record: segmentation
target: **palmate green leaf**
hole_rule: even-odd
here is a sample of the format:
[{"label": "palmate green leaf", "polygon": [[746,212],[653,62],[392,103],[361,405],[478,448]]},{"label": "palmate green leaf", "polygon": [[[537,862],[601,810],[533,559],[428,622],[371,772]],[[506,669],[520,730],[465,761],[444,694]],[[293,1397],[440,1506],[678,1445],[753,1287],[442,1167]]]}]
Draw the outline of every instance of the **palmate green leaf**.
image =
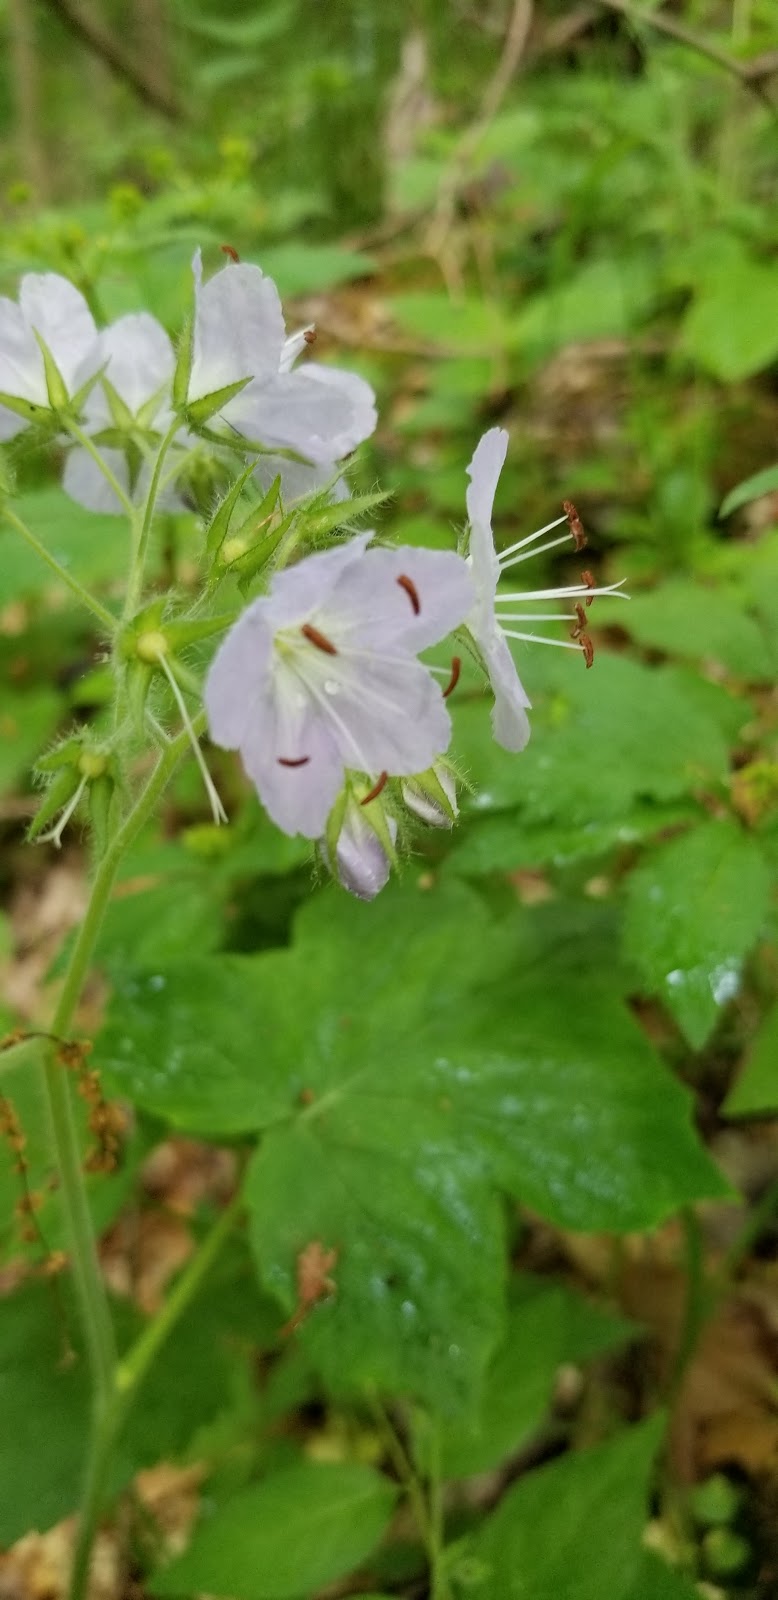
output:
[{"label": "palmate green leaf", "polygon": [[623,656],[600,654],[591,673],[585,673],[579,660],[568,662],[565,651],[515,655],[525,687],[533,699],[532,737],[519,761],[494,743],[482,702],[452,705],[455,720],[454,753],[476,787],[464,806],[478,813],[519,807],[527,822],[544,823],[556,816],[570,829],[625,816],[638,799],[665,802],[723,783],[729,770],[728,744],[716,719],[686,695],[673,668],[648,668]]},{"label": "palmate green leaf", "polygon": [[486,1471],[523,1446],[546,1419],[558,1370],[564,1363],[579,1363],[622,1345],[635,1335],[636,1328],[623,1318],[610,1314],[559,1284],[524,1274],[513,1282],[505,1336],[490,1362],[479,1403],[474,1413],[447,1424],[441,1435],[443,1477],[459,1477]]},{"label": "palmate green leaf", "polygon": [[676,655],[718,663],[734,675],[756,682],[772,682],[775,666],[764,634],[744,603],[743,593],[733,585],[705,589],[696,581],[679,578],[663,584],[648,594],[634,596],[619,618],[621,624],[638,643]]},{"label": "palmate green leaf", "polygon": [[221,1505],[209,1519],[202,1519],[186,1552],[150,1581],[153,1595],[187,1595],[204,1592],[237,1600],[303,1600],[361,1565],[379,1540],[390,1519],[397,1492],[394,1486],[368,1467],[357,1464],[325,1465],[302,1463],[274,1473]]},{"label": "palmate green leaf", "polygon": [[264,1138],[246,1179],[252,1236],[263,1281],[291,1316],[296,1304],[298,1257],[313,1242],[338,1255],[332,1274],[338,1288],[303,1323],[299,1336],[331,1386],[342,1388],[365,1381],[412,1390],[445,1407],[469,1396],[498,1337],[501,1323],[503,1245],[499,1191],[503,1189],[562,1226],[620,1231],[653,1225],[686,1201],[727,1190],[690,1128],[688,1095],[669,1075],[612,990],[610,977],[593,978],[566,933],[559,948],[527,914],[494,923],[480,900],[455,883],[422,894],[411,880],[364,907],[333,891],[311,901],[299,918],[294,948],[251,957],[191,961],[120,980],[96,1049],[111,1088],[186,1130],[210,1135],[264,1129]]},{"label": "palmate green leaf", "polygon": [[756,1115],[778,1112],[778,1003],[776,1003],[765,1018],[745,1062],[725,1103],[724,1110],[727,1115]]},{"label": "palmate green leaf", "polygon": [[722,1009],[739,991],[744,960],[758,938],[767,909],[770,870],[757,843],[732,821],[709,821],[659,848],[629,880],[624,943],[647,991],[660,996],[692,1047],[699,1050],[709,1038]]},{"label": "palmate green leaf", "polygon": [[658,1417],[623,1431],[604,1445],[571,1454],[520,1478],[470,1543],[474,1574],[480,1573],[482,1582],[473,1586],[474,1595],[505,1600],[605,1600],[638,1600],[634,1585],[644,1561],[639,1542],[647,1518],[648,1494],[655,1455],[661,1440],[663,1421]]},{"label": "palmate green leaf", "polygon": [[663,805],[637,801],[625,815],[604,820],[596,819],[576,827],[567,827],[562,819],[535,826],[528,825],[520,812],[499,813],[474,820],[448,858],[445,869],[465,876],[517,870],[546,865],[561,869],[630,847],[663,831],[694,820],[701,812],[689,802]]}]

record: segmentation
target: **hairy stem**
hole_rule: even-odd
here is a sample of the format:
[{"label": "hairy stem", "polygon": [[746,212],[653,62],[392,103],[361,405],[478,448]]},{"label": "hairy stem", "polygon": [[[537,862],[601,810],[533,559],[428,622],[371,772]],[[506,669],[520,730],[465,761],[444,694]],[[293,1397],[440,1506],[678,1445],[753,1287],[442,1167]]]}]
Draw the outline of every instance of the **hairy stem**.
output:
[{"label": "hairy stem", "polygon": [[144,505],[140,517],[135,519],[134,525],[138,530],[129,573],[124,614],[125,618],[131,616],[138,603],[142,589],[144,572],[151,529],[161,484],[163,466],[169,449],[181,426],[180,419],[176,416],[161,441],[154,464]]},{"label": "hairy stem", "polygon": [[3,505],[0,509],[0,515],[23,537],[26,542],[57,577],[98,620],[109,636],[113,634],[116,624],[116,619],[101,602],[88,591],[66,568],[61,565],[32,530],[23,521],[9,505]]}]

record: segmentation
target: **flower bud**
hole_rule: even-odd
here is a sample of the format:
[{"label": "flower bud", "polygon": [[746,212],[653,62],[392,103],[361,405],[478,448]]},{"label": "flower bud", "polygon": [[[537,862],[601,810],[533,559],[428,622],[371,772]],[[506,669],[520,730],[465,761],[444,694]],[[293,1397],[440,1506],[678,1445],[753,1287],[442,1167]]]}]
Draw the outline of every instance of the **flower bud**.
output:
[{"label": "flower bud", "polygon": [[[377,834],[358,804],[349,798],[336,846],[334,868],[326,841],[319,842],[322,856],[330,872],[349,893],[362,900],[372,900],[387,883],[391,867],[391,860]],[[385,821],[391,843],[397,838],[397,824],[393,818],[386,816]]]},{"label": "flower bud", "polygon": [[455,779],[450,769],[442,761],[437,761],[425,773],[403,780],[401,787],[404,800],[409,809],[423,822],[433,827],[451,828],[458,816]]}]

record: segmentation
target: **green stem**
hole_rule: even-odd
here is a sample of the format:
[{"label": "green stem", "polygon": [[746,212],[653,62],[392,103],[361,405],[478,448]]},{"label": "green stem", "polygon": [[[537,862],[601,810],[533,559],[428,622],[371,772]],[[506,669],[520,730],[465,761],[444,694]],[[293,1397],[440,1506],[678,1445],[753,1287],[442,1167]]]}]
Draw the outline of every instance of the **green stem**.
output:
[{"label": "green stem", "polygon": [[163,465],[168,451],[181,426],[180,418],[176,417],[170,425],[160,444],[152,472],[145,502],[139,522],[139,531],[132,557],[124,613],[125,617],[130,617],[137,606],[140,597],[150,534],[160,486]]},{"label": "green stem", "polygon": [[[70,1237],[73,1272],[92,1370],[98,1414],[113,1388],[116,1357],[114,1336],[100,1269],[83,1171],[70,1087],[65,1071],[50,1049],[44,1063],[45,1082],[61,1187],[60,1191]],[[88,908],[72,951],[50,1031],[59,1038],[67,1037],[81,993],[120,861],[155,807],[190,742],[187,732],[180,733],[161,754],[148,782],[100,862],[94,878]],[[196,729],[204,725],[203,714],[193,722]]]},{"label": "green stem", "polygon": [[430,1418],[429,1461],[429,1513],[430,1533],[429,1548],[431,1583],[431,1600],[450,1600],[451,1593],[448,1575],[445,1565],[445,1531],[441,1467],[440,1436],[438,1424]]},{"label": "green stem", "polygon": [[67,430],[71,435],[90,456],[109,485],[127,514],[132,518],[135,514],[135,508],[129,496],[104,458],[90,437],[74,421],[67,421]]},{"label": "green stem", "polygon": [[1,505],[0,514],[10,525],[14,527],[36,553],[59,579],[99,621],[110,636],[115,631],[116,619],[68,570],[59,563],[37,536],[9,505]]},{"label": "green stem", "polygon": [[195,1295],[242,1211],[242,1195],[238,1193],[221,1214],[178,1280],[160,1312],[146,1327],[118,1366],[113,1394],[104,1412],[97,1420],[88,1466],[71,1577],[70,1600],[81,1600],[88,1582],[92,1549],[102,1508],[110,1492],[109,1468],[112,1451],[136,1392],[154,1359]]},{"label": "green stem", "polygon": [[409,1499],[420,1536],[427,1552],[431,1582],[431,1600],[451,1600],[450,1584],[442,1562],[444,1544],[442,1501],[439,1465],[439,1440],[435,1432],[429,1505],[413,1464],[388,1414],[376,1393],[368,1389],[366,1397],[387,1454]]}]

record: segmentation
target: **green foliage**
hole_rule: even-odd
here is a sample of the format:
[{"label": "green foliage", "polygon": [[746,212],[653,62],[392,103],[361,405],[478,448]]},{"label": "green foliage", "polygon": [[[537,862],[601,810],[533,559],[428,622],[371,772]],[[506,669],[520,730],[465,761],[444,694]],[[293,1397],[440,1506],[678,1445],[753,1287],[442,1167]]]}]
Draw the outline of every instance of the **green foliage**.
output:
[{"label": "green foliage", "polygon": [[727,1099],[725,1109],[729,1115],[740,1115],[773,1113],[778,1110],[778,1003],[767,1013],[752,1045],[746,1061]]},{"label": "green foliage", "polygon": [[152,1580],[152,1594],[175,1596],[203,1590],[241,1600],[299,1600],[363,1564],[388,1524],[395,1498],[393,1486],[367,1467],[357,1465],[323,1466],[302,1463],[269,1476],[215,1510],[210,1518],[201,1523],[186,1553]]},{"label": "green foliage", "polygon": [[662,1420],[657,1418],[623,1432],[596,1449],[570,1454],[520,1480],[505,1496],[496,1512],[489,1517],[471,1544],[471,1559],[481,1576],[481,1591],[511,1600],[600,1600],[605,1592],[611,1600],[626,1600],[639,1592],[634,1587],[642,1561],[640,1543],[654,1459],[661,1440]]},{"label": "green foliage", "polygon": [[662,846],[630,879],[625,934],[627,951],[633,959],[647,991],[660,995],[693,1048],[700,1049],[709,1037],[723,1006],[740,990],[744,960],[761,932],[769,893],[769,868],[756,843],[732,822],[712,821]]}]

